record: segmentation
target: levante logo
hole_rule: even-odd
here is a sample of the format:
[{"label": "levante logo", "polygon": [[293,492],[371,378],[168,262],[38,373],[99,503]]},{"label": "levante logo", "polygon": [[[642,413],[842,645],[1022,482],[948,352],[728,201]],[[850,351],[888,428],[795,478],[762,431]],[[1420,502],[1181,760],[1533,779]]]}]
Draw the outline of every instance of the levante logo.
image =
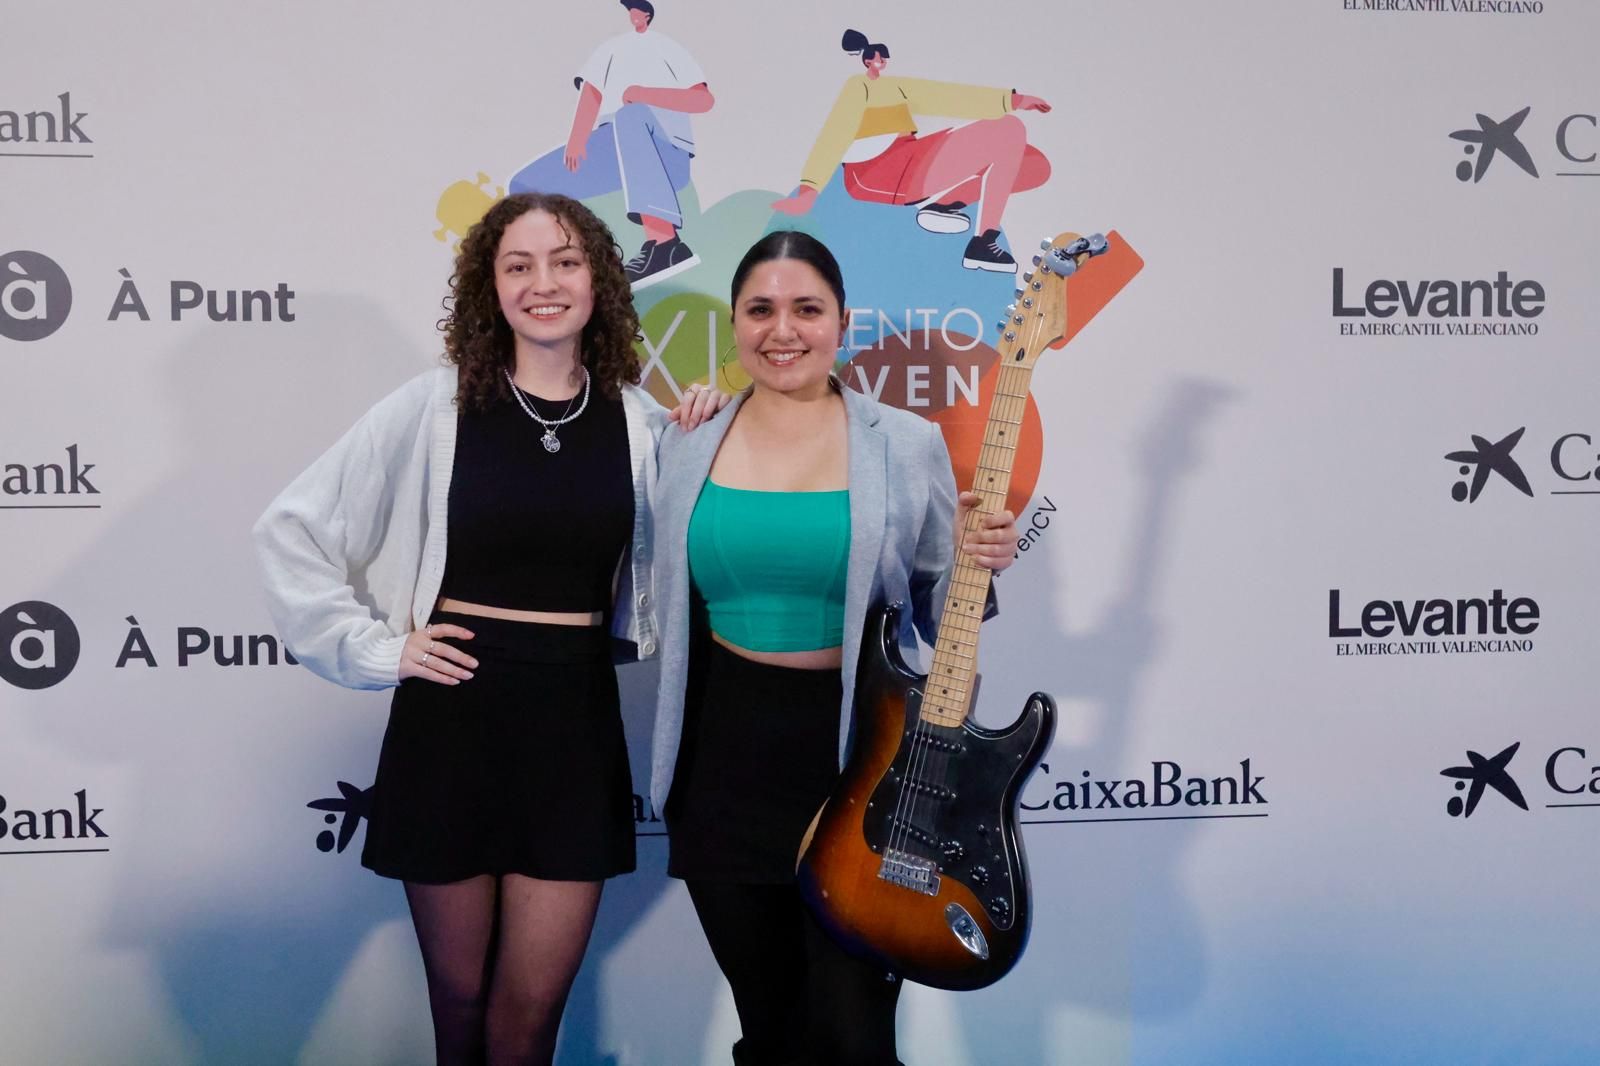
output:
[{"label": "levante logo", "polygon": [[1343,266],[1332,269],[1332,312],[1342,336],[1533,336],[1539,334],[1538,318],[1546,311],[1546,290],[1541,282],[1530,279],[1513,279],[1507,271],[1500,271],[1492,278],[1375,278],[1361,287],[1361,280],[1347,279]]},{"label": "levante logo", "polygon": [[1335,656],[1358,656],[1527,653],[1533,650],[1532,634],[1538,630],[1541,620],[1539,604],[1530,597],[1507,598],[1500,588],[1483,598],[1373,599],[1347,613],[1341,590],[1331,589],[1328,598],[1328,637],[1335,641]]},{"label": "levante logo", "polygon": [[1342,0],[1343,10],[1366,13],[1516,15],[1538,15],[1544,13],[1545,7],[1543,0]]}]

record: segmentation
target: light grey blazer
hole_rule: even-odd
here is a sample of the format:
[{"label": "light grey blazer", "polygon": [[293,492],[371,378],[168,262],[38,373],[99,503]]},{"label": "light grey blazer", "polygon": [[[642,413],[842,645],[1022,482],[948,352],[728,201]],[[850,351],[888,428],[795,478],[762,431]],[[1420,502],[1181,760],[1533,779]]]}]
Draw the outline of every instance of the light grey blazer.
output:
[{"label": "light grey blazer", "polygon": [[[899,639],[909,664],[918,661],[912,626],[932,646],[954,556],[953,526],[957,494],[948,453],[938,427],[918,416],[883,406],[856,390],[843,389],[847,415],[850,539],[845,596],[842,675],[844,692],[840,726],[840,757],[843,764],[851,730],[851,705],[860,641],[869,607],[880,602],[903,601],[912,607]],[[655,580],[660,599],[661,672],[653,739],[651,797],[657,812],[662,811],[671,788],[684,719],[684,700],[690,645],[691,587],[687,554],[687,535],[690,518],[714,459],[744,397],[740,395],[723,414],[690,433],[669,425],[661,441],[655,514]],[[773,529],[773,552],[784,551],[784,530]]]}]

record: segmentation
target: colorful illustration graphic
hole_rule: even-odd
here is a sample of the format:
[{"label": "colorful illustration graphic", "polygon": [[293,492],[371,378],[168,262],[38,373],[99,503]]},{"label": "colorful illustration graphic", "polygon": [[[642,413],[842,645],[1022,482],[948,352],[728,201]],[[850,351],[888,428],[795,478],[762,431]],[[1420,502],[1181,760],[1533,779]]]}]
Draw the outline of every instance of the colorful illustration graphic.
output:
[{"label": "colorful illustration graphic", "polygon": [[[1011,194],[1041,186],[1051,174],[1048,159],[1027,141],[1027,130],[1014,112],[1025,110],[1048,112],[1051,106],[1040,98],[1011,90],[884,74],[891,53],[885,44],[873,43],[857,30],[846,30],[841,45],[847,53],[859,55],[866,72],[847,79],[812,147],[795,192],[772,207],[791,216],[808,213],[839,167],[849,196],[865,202],[917,206],[916,224],[933,233],[965,233],[972,222],[967,206],[977,203],[977,232],[967,243],[962,259],[963,267],[1011,274],[1017,263],[1001,243],[1001,217]],[[973,120],[927,133],[918,129],[914,114]]]},{"label": "colorful illustration graphic", "polygon": [[463,237],[505,193],[504,188],[492,184],[489,174],[478,172],[476,182],[463,180],[452,183],[441,193],[436,210],[436,215],[441,227],[434,232],[435,239],[443,242],[451,239],[452,251],[458,248]]},{"label": "colorful illustration graphic", "polygon": [[[694,154],[688,116],[709,111],[713,102],[704,74],[684,49],[652,28],[656,11],[647,0],[620,0],[632,29],[596,47],[577,79],[580,96],[567,143],[526,165],[509,181],[509,190],[558,192],[581,200],[619,235],[638,225],[646,241],[627,266],[641,320],[641,384],[664,405],[674,405],[690,383],[714,384],[731,393],[749,384],[731,352],[733,338],[726,286],[743,251],[767,231],[800,227],[829,245],[844,269],[851,322],[837,371],[844,382],[886,404],[922,415],[941,427],[958,482],[971,483],[999,368],[997,319],[1019,281],[1001,218],[1012,193],[1040,187],[1052,175],[1049,160],[1029,142],[1018,111],[1049,112],[1048,102],[1013,90],[887,75],[889,48],[851,29],[841,43],[866,69],[846,82],[812,147],[797,190],[787,198],[772,189],[745,188],[703,209],[689,170]],[[1113,231],[1111,251],[1071,282],[1069,339],[1102,309],[1144,266],[1137,252]],[[1020,514],[1034,495],[1042,466],[1045,420],[1031,397],[1007,504]],[[440,222],[458,234],[489,206],[486,191],[459,181],[440,200]],[[947,236],[969,233],[962,255],[931,254]],[[1097,230],[1100,222],[1075,210],[1059,224]],[[912,115],[954,119],[948,128],[920,129]],[[1054,233],[1027,234],[1024,247]],[[693,252],[681,234],[694,234]]]},{"label": "colorful illustration graphic", "polygon": [[628,221],[642,227],[646,238],[637,255],[626,264],[626,271],[636,291],[696,266],[701,261],[679,235],[685,221],[677,195],[689,182],[694,146],[689,115],[708,112],[715,103],[699,65],[679,43],[652,29],[655,11],[649,0],[620,0],[633,28],[597,46],[574,81],[580,93],[567,142],[525,165],[510,180],[511,193],[534,191],[563,194],[582,201],[619,190],[624,194]]}]

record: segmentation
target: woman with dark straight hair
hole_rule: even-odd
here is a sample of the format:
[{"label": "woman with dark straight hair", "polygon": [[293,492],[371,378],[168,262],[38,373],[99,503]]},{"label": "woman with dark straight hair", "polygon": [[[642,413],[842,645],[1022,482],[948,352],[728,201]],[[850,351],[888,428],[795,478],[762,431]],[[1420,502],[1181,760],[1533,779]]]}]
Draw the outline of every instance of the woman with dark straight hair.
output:
[{"label": "woman with dark straight hair", "polygon": [[[669,874],[684,879],[715,959],[731,984],[743,1032],[732,1053],[737,1066],[803,1062],[836,1066],[896,1063],[894,1018],[901,980],[845,954],[809,917],[794,885],[801,836],[837,781],[850,734],[849,706],[859,639],[871,603],[906,600],[917,632],[931,644],[955,554],[958,500],[948,454],[937,426],[841,386],[832,372],[848,326],[843,276],[831,252],[807,233],[769,233],[747,252],[732,280],[736,356],[754,384],[715,423],[690,436],[669,430],[663,439],[660,503],[656,512],[661,584],[663,659],[653,751],[652,797],[669,824]],[[961,548],[995,571],[1010,564],[1017,534],[1011,514],[987,515]],[[962,494],[959,510],[979,505],[977,494]],[[909,624],[901,643],[916,645]]]},{"label": "woman with dark straight hair", "polygon": [[604,224],[581,204],[560,195],[520,194],[496,203],[461,243],[444,322],[446,365],[426,372],[381,401],[272,503],[254,528],[273,615],[287,647],[313,672],[350,688],[396,688],[372,794],[363,865],[403,882],[421,947],[440,1064],[550,1063],[566,998],[587,944],[605,879],[635,868],[631,786],[612,660],[614,635],[638,658],[655,656],[659,638],[650,597],[656,443],[670,417],[690,427],[720,402],[717,392],[694,387],[670,416],[643,391],[633,344],[640,328],[615,242]]}]

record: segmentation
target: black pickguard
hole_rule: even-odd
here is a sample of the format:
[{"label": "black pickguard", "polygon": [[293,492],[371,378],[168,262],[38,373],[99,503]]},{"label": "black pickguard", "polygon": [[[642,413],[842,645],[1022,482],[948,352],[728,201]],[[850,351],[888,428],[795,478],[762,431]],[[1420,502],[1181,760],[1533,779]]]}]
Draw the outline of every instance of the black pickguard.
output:
[{"label": "black pickguard", "polygon": [[951,877],[965,884],[981,902],[997,929],[1009,930],[1020,917],[1026,921],[1028,888],[1026,865],[1017,828],[1017,799],[1021,788],[1048,744],[1053,731],[1054,705],[1048,694],[1034,693],[1019,720],[1003,730],[989,730],[968,722],[959,727],[935,726],[920,720],[921,684],[906,692],[904,729],[892,764],[873,792],[862,826],[868,847],[882,855],[886,847],[936,862],[941,877]]}]

